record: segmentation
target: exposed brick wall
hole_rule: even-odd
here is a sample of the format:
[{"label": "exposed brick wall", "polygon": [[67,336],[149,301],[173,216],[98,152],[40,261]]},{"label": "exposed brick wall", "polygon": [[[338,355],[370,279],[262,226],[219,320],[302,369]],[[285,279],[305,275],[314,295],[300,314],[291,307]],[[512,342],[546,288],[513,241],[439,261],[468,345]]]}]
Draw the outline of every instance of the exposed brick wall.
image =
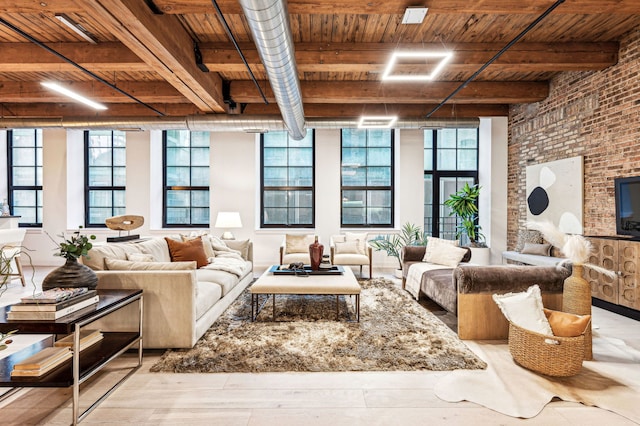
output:
[{"label": "exposed brick wall", "polygon": [[550,94],[546,100],[533,104],[514,105],[510,108],[509,125],[508,176],[508,247],[512,249],[516,245],[517,229],[524,227],[526,220],[526,197],[525,192],[526,166],[582,155],[584,159],[584,235],[615,235],[614,178],[640,175],[640,28],[636,28],[621,40],[618,64],[601,71],[593,72],[563,72],[551,81]]}]

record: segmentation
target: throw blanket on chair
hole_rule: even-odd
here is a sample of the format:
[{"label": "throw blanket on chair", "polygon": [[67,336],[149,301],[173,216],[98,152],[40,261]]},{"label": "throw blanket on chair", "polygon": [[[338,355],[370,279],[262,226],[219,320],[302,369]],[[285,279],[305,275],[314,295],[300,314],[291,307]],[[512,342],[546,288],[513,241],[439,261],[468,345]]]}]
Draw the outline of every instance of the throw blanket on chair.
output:
[{"label": "throw blanket on chair", "polygon": [[202,268],[207,269],[218,270],[234,274],[240,278],[242,277],[245,270],[246,262],[241,256],[235,253],[227,252],[216,252],[216,255],[212,262]]},{"label": "throw blanket on chair", "polygon": [[452,268],[448,266],[424,262],[412,264],[409,269],[405,285],[406,290],[417,300],[419,296],[424,273],[428,271],[444,270],[448,270],[450,275],[452,272]]}]

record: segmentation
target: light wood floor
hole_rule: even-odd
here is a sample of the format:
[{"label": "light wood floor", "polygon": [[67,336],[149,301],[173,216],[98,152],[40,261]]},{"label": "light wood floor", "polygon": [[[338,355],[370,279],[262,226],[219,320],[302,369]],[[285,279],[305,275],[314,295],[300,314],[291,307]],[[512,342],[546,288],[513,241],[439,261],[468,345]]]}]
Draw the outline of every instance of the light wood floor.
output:
[{"label": "light wood floor", "polygon": [[[141,368],[84,420],[82,424],[251,425],[442,425],[512,425],[516,424],[539,425],[630,425],[635,424],[620,416],[601,409],[560,401],[552,402],[535,418],[526,420],[511,418],[472,403],[447,403],[437,398],[433,391],[435,384],[447,372],[369,372],[335,373],[188,374],[152,373],[148,370],[161,355],[161,351],[147,351]],[[23,391],[0,404],[0,425],[46,424],[69,424],[71,417],[70,390],[50,389],[32,389]],[[625,340],[631,346],[640,349],[640,324],[636,321],[593,307],[594,325],[600,334]],[[86,407],[96,395],[105,391],[115,379],[126,372],[122,367],[135,363],[135,356],[127,355],[120,363],[82,386],[81,403]],[[14,281],[7,292],[0,297],[0,304],[13,303],[21,294],[32,290],[21,288],[18,281]],[[438,310],[427,302],[427,309]],[[37,271],[39,276],[47,271]]]}]

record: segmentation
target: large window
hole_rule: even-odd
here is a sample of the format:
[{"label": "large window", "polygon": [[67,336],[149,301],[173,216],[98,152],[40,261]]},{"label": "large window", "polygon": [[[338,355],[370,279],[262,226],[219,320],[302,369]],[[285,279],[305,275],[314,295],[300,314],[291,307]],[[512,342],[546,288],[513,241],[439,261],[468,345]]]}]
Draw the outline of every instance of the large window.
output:
[{"label": "large window", "polygon": [[209,209],[209,144],[209,132],[193,132],[185,130],[163,131],[163,160],[164,202],[163,227],[208,227],[210,214]]},{"label": "large window", "polygon": [[314,226],[314,131],[308,131],[304,139],[297,141],[290,138],[287,132],[271,132],[261,135],[261,167],[262,171],[261,182],[261,227],[296,227],[301,228]]},{"label": "large window", "polygon": [[85,201],[85,223],[87,227],[104,227],[106,218],[125,214],[126,208],[125,192],[126,182],[126,133],[121,131],[106,131],[85,131],[85,186],[86,190]]},{"label": "large window", "polygon": [[341,140],[341,227],[392,227],[394,214],[393,209],[393,165],[394,161],[393,140],[393,129],[343,129]]},{"label": "large window", "polygon": [[474,185],[478,180],[478,129],[441,129],[437,130],[426,130],[424,134],[424,230],[430,235],[447,239],[456,239],[458,220],[455,216],[450,216],[450,209],[443,203],[451,195],[461,189],[465,184]]},{"label": "large window", "polygon": [[19,227],[41,227],[43,211],[42,206],[42,129],[17,129],[8,131],[8,201],[13,215],[20,216]]}]

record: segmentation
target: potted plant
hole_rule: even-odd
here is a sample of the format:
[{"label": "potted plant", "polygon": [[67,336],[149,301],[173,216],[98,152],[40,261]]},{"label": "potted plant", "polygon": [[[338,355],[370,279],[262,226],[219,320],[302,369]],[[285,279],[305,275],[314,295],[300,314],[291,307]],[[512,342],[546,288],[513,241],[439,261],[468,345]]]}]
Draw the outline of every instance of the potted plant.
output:
[{"label": "potted plant", "polygon": [[396,276],[400,278],[402,277],[402,265],[401,252],[403,247],[409,245],[427,245],[427,235],[422,231],[421,227],[410,223],[405,223],[402,227],[400,234],[392,234],[380,235],[368,243],[377,251],[385,251],[388,256],[394,257],[397,259],[399,267],[396,271]]},{"label": "potted plant", "polygon": [[59,287],[67,288],[70,287],[86,287],[93,290],[97,285],[98,280],[95,272],[86,266],[77,261],[83,256],[88,257],[88,253],[93,245],[91,241],[96,239],[96,235],[82,235],[79,230],[73,233],[70,238],[66,238],[64,234],[59,235],[64,240],[60,243],[56,243],[57,247],[57,251],[54,255],[63,257],[67,260],[64,265],[55,269],[44,278],[42,285],[43,290]]},{"label": "potted plant", "polygon": [[444,204],[451,209],[450,216],[456,215],[461,221],[457,228],[456,238],[466,235],[469,241],[469,246],[472,251],[472,262],[480,264],[489,264],[489,260],[490,252],[484,240],[485,238],[481,231],[481,227],[478,223],[478,209],[477,202],[481,188],[478,184],[471,186],[466,182],[464,187],[446,200]]}]

